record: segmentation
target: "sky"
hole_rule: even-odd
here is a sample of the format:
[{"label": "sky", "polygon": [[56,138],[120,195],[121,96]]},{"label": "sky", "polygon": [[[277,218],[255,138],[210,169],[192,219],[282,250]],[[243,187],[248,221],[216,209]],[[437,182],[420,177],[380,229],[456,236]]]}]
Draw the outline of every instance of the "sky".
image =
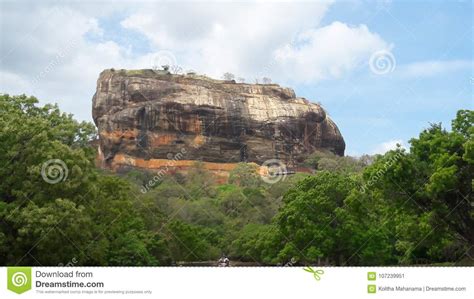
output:
[{"label": "sky", "polygon": [[230,72],[251,82],[266,76],[282,86],[293,88],[297,95],[322,105],[338,126],[346,142],[346,155],[355,155],[383,153],[399,144],[407,147],[409,141],[432,123],[441,123],[448,128],[458,109],[474,109],[474,64],[473,1],[360,1],[256,1],[229,2],[203,1],[8,1],[0,0],[0,93],[34,95],[43,103],[57,103],[62,110],[73,114],[76,119],[91,121],[92,98],[100,71],[111,68],[140,69],[168,64],[220,79],[224,72]]}]

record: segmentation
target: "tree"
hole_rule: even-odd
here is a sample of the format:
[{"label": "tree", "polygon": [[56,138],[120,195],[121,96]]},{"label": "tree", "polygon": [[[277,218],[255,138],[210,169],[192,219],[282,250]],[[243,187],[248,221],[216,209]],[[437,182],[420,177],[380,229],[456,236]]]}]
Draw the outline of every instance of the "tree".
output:
[{"label": "tree", "polygon": [[[0,264],[5,265],[29,265],[34,264],[51,265],[64,264],[76,257],[79,265],[153,265],[166,263],[166,253],[160,236],[156,233],[148,231],[134,204],[135,194],[139,192],[128,182],[118,177],[104,174],[94,167],[95,149],[88,145],[95,137],[95,130],[93,124],[76,122],[71,115],[63,114],[54,105],[37,106],[38,101],[35,97],[0,95],[0,159],[2,179],[0,183]],[[57,164],[52,166],[51,160]]]},{"label": "tree", "polygon": [[258,165],[251,163],[238,163],[236,167],[230,172],[229,177],[229,183],[238,185],[242,187],[258,187],[262,185],[262,180],[258,172]]},{"label": "tree", "polygon": [[219,250],[210,243],[209,240],[216,239],[211,230],[185,223],[177,220],[172,220],[166,227],[169,233],[168,238],[168,243],[169,243],[174,261],[193,261],[212,260],[216,260],[220,254]]},{"label": "tree", "polygon": [[344,173],[361,172],[371,161],[370,156],[366,155],[360,158],[356,158],[348,156],[341,157],[329,151],[322,151],[318,150],[313,153],[305,160],[305,164],[317,170],[325,170]]},{"label": "tree", "polygon": [[227,81],[231,81],[234,80],[235,76],[234,74],[227,72],[223,74],[223,79]]},{"label": "tree", "polygon": [[262,80],[263,84],[271,84],[272,82],[272,80],[271,79],[267,77],[263,77]]},{"label": "tree", "polygon": [[[0,182],[0,198],[7,202],[31,200],[35,202],[50,200],[50,196],[61,198],[68,195],[77,197],[77,188],[86,188],[84,179],[95,177],[94,171],[90,171],[94,166],[95,149],[89,146],[89,142],[95,138],[96,134],[94,126],[84,122],[80,123],[74,120],[71,115],[61,113],[56,105],[46,105],[42,107],[36,107],[38,101],[35,97],[0,95],[0,162],[4,166],[0,168],[0,174],[2,178]],[[68,172],[68,177],[63,184],[48,184],[44,179],[48,174],[48,170],[54,159],[60,159],[64,164],[59,166]],[[47,166],[45,170],[42,175],[43,166]]]},{"label": "tree", "polygon": [[229,185],[227,191],[219,193],[219,205],[223,213],[229,217],[234,218],[243,218],[244,212],[250,209],[250,204],[247,199],[244,193],[237,186]]},{"label": "tree", "polygon": [[176,65],[172,65],[171,68],[171,72],[174,74],[178,74],[182,73],[183,69],[180,66]]},{"label": "tree", "polygon": [[440,124],[434,124],[429,128],[420,133],[419,137],[410,140],[411,147],[409,153],[399,149],[387,153],[376,160],[364,173],[365,180],[373,182],[370,186],[371,192],[387,199],[394,207],[400,216],[395,228],[398,238],[396,245],[401,263],[411,263],[419,259],[435,261],[457,260],[474,243],[472,229],[474,227],[472,205],[474,198],[472,194],[472,182],[474,175],[473,163],[469,158],[469,146],[472,140],[473,115],[474,111],[460,110],[452,124],[452,132],[445,131]]},{"label": "tree", "polygon": [[[20,264],[36,263],[36,260],[45,265],[57,265],[61,263],[65,263],[75,257],[83,263],[88,254],[78,251],[77,247],[82,248],[86,248],[92,238],[92,230],[90,229],[93,225],[91,217],[86,212],[84,206],[78,205],[70,200],[58,198],[54,201],[47,203],[41,207],[32,202],[28,203],[24,208],[20,209],[14,210],[9,218],[9,222],[17,233],[16,237],[10,241],[12,251],[16,251],[18,253],[11,252],[6,256]],[[50,254],[54,248],[61,248],[61,250],[56,250],[54,254]]]},{"label": "tree", "polygon": [[186,190],[186,197],[189,199],[197,199],[208,196],[212,197],[215,193],[215,179],[204,166],[204,162],[197,161],[193,164],[192,168],[188,173],[188,177],[186,182],[184,186],[184,190]]},{"label": "tree", "polygon": [[327,259],[332,263],[341,264],[349,257],[339,244],[340,240],[336,237],[340,228],[339,222],[335,221],[335,214],[343,205],[344,201],[356,183],[346,175],[337,174],[324,171],[306,178],[284,196],[284,205],[276,216],[276,222],[280,232],[288,240],[279,253],[279,260],[284,261],[295,257],[306,263],[314,263],[322,259]]},{"label": "tree", "polygon": [[359,191],[356,187],[360,182],[360,176],[322,171],[301,181],[284,196],[284,204],[275,218],[277,227],[283,241],[280,246],[278,254],[278,261],[285,262],[295,259],[303,264],[321,263],[335,265],[375,265],[395,263],[395,259],[392,254],[394,240],[387,233],[391,210],[382,199]]},{"label": "tree", "polygon": [[231,256],[240,260],[260,263],[263,264],[274,264],[278,263],[277,257],[279,248],[282,241],[282,237],[278,232],[277,228],[273,225],[252,224],[252,223],[244,226],[239,232],[236,238],[231,241],[231,245],[229,251]]},{"label": "tree", "polygon": [[[162,177],[143,194],[140,188],[154,178],[153,174],[136,171],[121,176],[97,169],[94,163],[96,149],[89,144],[97,139],[93,124],[76,121],[53,105],[39,106],[35,97],[0,95],[0,226],[0,265],[64,264],[73,259],[80,265],[169,265],[174,261],[198,261],[214,259],[222,253],[228,253],[238,259],[266,264],[286,263],[291,260],[299,264],[324,263],[338,265],[380,265],[457,262],[465,254],[472,255],[473,234],[474,130],[474,111],[460,110],[452,123],[452,130],[448,131],[439,124],[433,124],[410,141],[411,146],[409,152],[399,147],[382,155],[357,158],[337,156],[329,152],[316,152],[305,162],[317,170],[314,175],[300,173],[290,176],[284,181],[269,186],[261,183],[255,164],[241,163],[230,173],[228,184],[217,184],[202,162],[197,164],[184,176],[170,175]],[[52,161],[58,163],[48,170]]]}]

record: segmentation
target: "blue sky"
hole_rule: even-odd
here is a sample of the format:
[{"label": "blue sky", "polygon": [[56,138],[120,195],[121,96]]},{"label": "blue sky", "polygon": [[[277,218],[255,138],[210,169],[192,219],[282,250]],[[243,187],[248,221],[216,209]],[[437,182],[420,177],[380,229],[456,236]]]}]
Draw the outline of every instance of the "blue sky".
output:
[{"label": "blue sky", "polygon": [[[346,141],[347,154],[381,153],[399,143],[405,144],[431,123],[441,122],[448,126],[458,109],[473,109],[473,5],[471,1],[355,1],[310,1],[291,3],[257,2],[230,3],[186,1],[176,3],[147,1],[138,2],[52,1],[0,1],[0,68],[0,91],[13,94],[25,93],[34,95],[46,102],[57,102],[61,108],[82,120],[90,120],[91,101],[99,71],[108,68],[150,68],[155,64],[167,62],[218,78],[227,70],[249,81],[265,76],[282,85],[292,87],[297,95],[322,104],[339,127]],[[382,74],[373,68],[377,52],[382,54],[388,65],[382,65]]]},{"label": "blue sky", "polygon": [[[303,86],[297,89],[305,96],[322,98],[322,102],[341,129],[348,145],[348,154],[358,154],[377,149],[377,145],[394,140],[401,140],[406,144],[409,139],[416,136],[431,123],[441,122],[449,126],[458,109],[474,109],[473,86],[471,80],[473,73],[472,59],[473,51],[473,15],[472,4],[467,1],[395,1],[380,9],[371,5],[342,3],[334,5],[324,19],[322,23],[330,23],[335,20],[341,20],[354,24],[365,23],[385,39],[394,45],[391,51],[396,59],[396,66],[393,72],[387,75],[377,76],[366,72],[366,64],[343,80],[332,80],[313,86]],[[471,61],[471,66],[454,68],[451,72],[446,64],[446,70],[434,71],[418,76],[404,76],[404,66],[424,61],[446,61]],[[343,97],[353,90],[354,94],[348,98]]]}]

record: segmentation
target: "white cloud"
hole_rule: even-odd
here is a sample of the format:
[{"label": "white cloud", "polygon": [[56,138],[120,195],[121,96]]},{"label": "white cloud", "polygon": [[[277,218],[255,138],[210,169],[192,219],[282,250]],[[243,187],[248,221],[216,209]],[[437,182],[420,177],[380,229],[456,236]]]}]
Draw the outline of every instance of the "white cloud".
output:
[{"label": "white cloud", "polygon": [[152,43],[155,50],[166,50],[174,53],[180,65],[218,78],[226,71],[251,78],[258,76],[271,75],[268,66],[272,64],[272,54],[274,50],[290,42],[301,31],[318,26],[330,5],[331,1],[318,1],[320,2],[288,3],[205,3],[183,5],[163,5],[154,9],[149,7],[133,14],[121,22],[122,26],[129,29],[133,29],[147,36]]},{"label": "white cloud", "polygon": [[351,71],[362,61],[366,62],[374,51],[391,48],[382,38],[368,29],[366,25],[352,26],[339,22],[335,22],[327,26],[318,28],[320,22],[332,2],[313,2],[311,3],[273,3],[209,5],[188,6],[184,8],[176,6],[166,6],[155,9],[149,9],[135,13],[120,23],[126,28],[136,30],[149,38],[157,50],[165,50],[173,52],[181,65],[218,78],[226,71],[251,79],[258,77],[269,76],[278,81],[297,83],[304,82],[315,82],[320,80],[338,78]]},{"label": "white cloud", "polygon": [[[156,53],[172,52],[181,67],[219,78],[224,72],[230,71],[251,81],[253,78],[267,76],[277,82],[286,83],[315,82],[322,79],[339,78],[354,68],[359,60],[367,60],[371,51],[389,47],[383,39],[363,25],[352,27],[339,21],[320,28],[320,23],[333,1],[292,3],[168,3],[141,3],[137,6],[129,2],[122,2],[117,6],[94,2],[77,5],[73,3],[58,5],[18,2],[3,2],[0,14],[0,67],[0,92],[32,94],[48,102],[58,102],[63,110],[74,113],[77,118],[90,120],[91,100],[99,73],[105,68],[152,68]],[[133,41],[113,41],[102,26],[104,16],[123,15],[122,22],[111,24],[116,27],[122,26],[136,35],[145,36],[150,42],[152,51],[137,56],[129,51]],[[120,28],[107,29],[118,32]]]},{"label": "white cloud", "polygon": [[417,62],[401,66],[399,69],[399,74],[404,77],[411,78],[425,77],[434,76],[441,74],[463,70],[468,70],[474,68],[474,62],[467,60],[435,60],[429,61]]},{"label": "white cloud", "polygon": [[282,73],[299,82],[312,82],[325,79],[338,78],[357,67],[361,62],[365,63],[373,52],[384,49],[390,49],[391,46],[386,43],[381,37],[374,33],[370,32],[366,25],[361,25],[352,27],[340,22],[335,22],[327,26],[316,29],[310,29],[298,35],[295,43],[286,45],[276,50],[274,54]]},{"label": "white cloud", "polygon": [[402,148],[406,148],[406,145],[403,140],[399,139],[393,139],[395,140],[390,140],[382,143],[376,146],[371,152],[372,155],[377,154],[383,154],[390,150],[396,149],[398,143]]},{"label": "white cloud", "polygon": [[57,102],[63,110],[73,113],[79,119],[91,120],[91,100],[95,90],[96,81],[100,72],[104,69],[118,65],[133,67],[135,63],[126,54],[126,50],[112,41],[106,41],[94,43],[87,40],[86,35],[101,36],[103,32],[97,19],[70,7],[64,6],[38,6],[32,3],[27,5],[21,2],[14,4],[3,4],[0,19],[0,31],[1,35],[0,50],[0,63],[2,70],[0,74],[0,92],[15,94],[23,93],[33,95],[46,102]]}]

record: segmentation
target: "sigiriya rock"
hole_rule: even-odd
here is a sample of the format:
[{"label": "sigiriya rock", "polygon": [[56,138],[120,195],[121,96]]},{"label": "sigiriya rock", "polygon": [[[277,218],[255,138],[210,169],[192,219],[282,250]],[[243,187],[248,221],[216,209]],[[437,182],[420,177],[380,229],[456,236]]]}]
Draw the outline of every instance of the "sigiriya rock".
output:
[{"label": "sigiriya rock", "polygon": [[179,153],[183,153],[173,167],[187,167],[195,160],[203,161],[209,169],[217,171],[229,170],[236,162],[254,162],[260,165],[265,161],[271,159],[279,159],[289,167],[297,168],[313,150],[328,150],[338,155],[344,155],[345,143],[340,131],[321,106],[295,95],[293,89],[281,87],[277,84],[257,84],[235,83],[235,81],[217,80],[195,74],[179,75],[172,74],[167,71],[145,70],[109,70],[102,71],[97,82],[97,89],[93,99],[93,118],[99,132],[99,159],[102,167],[114,169],[125,167],[135,167],[147,169],[156,169],[162,167],[172,157]]}]

